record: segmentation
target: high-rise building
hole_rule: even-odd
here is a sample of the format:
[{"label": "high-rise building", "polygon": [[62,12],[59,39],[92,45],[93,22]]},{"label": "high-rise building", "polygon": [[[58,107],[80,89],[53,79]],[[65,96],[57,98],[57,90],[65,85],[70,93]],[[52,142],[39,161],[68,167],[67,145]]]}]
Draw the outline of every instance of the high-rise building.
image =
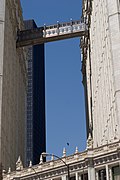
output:
[{"label": "high-rise building", "polygon": [[25,56],[23,48],[19,49],[16,48],[16,44],[17,30],[19,29],[23,29],[22,11],[19,0],[0,0],[0,164],[3,169],[8,169],[8,167],[15,168],[15,163],[19,155],[20,155],[24,163],[25,157],[24,158],[25,150],[25,105],[26,85],[26,71]]},{"label": "high-rise building", "polygon": [[87,0],[83,0],[83,17],[84,21],[88,24],[89,31],[87,36],[82,38],[81,42],[83,61],[83,65],[82,69],[83,75],[83,83],[85,87],[86,104],[87,120],[87,128],[88,134],[91,133],[93,140],[93,146],[94,148],[98,147],[102,145],[108,144],[120,139],[120,60],[119,62],[120,56],[120,1],[116,0],[104,0],[100,1],[96,0],[91,1]]},{"label": "high-rise building", "polygon": [[[45,78],[44,59],[44,44],[39,44],[41,45],[36,45],[27,47],[27,72],[28,76],[27,91],[27,116],[26,129],[27,133],[26,144],[26,160],[27,166],[31,160],[33,164],[37,164],[39,163],[40,155],[41,153],[46,151],[46,139],[45,120]],[[26,20],[28,21],[24,21],[25,27],[25,29],[32,29],[37,28],[37,26],[34,21],[35,20]]]}]

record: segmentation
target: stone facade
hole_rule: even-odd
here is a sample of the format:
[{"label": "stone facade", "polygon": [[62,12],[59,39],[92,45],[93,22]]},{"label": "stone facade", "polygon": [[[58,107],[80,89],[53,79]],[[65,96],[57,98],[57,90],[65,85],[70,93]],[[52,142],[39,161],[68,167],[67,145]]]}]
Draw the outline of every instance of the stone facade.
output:
[{"label": "stone facade", "polygon": [[[68,179],[68,169],[70,173],[70,180],[116,180],[120,179],[120,103],[120,60],[120,8],[120,4],[119,0],[100,0],[102,1],[94,0],[83,0],[83,11],[82,16],[83,20],[88,26],[88,32],[85,36],[81,38],[82,60],[83,83],[85,87],[86,101],[87,123],[88,138],[87,143],[87,148],[84,152],[80,153],[77,148],[74,154],[70,156],[66,156],[66,151],[63,152],[63,157],[56,160],[52,157],[51,161],[43,163],[42,157],[40,157],[40,163],[33,167],[31,161],[28,168],[23,168],[23,164],[19,156],[17,163],[16,164],[16,171],[12,172],[10,168],[7,173],[4,169],[3,172],[3,179],[6,180],[37,180],[41,179],[58,180],[64,180]],[[15,148],[22,144],[20,139],[15,139],[16,143],[20,142],[15,147],[15,142],[13,141],[11,133],[9,133],[10,142],[7,136],[5,136],[5,131],[13,131],[12,134],[16,134],[13,130],[14,128],[10,129],[10,122],[19,134],[19,129],[25,123],[20,123],[21,118],[17,116],[18,120],[15,120],[14,115],[16,111],[20,112],[20,116],[22,114],[19,108],[13,111],[12,106],[11,106],[15,99],[14,95],[16,91],[12,94],[12,101],[9,100],[10,95],[6,93],[5,98],[3,95],[6,88],[13,88],[8,80],[5,87],[6,77],[4,81],[4,72],[8,73],[11,69],[10,63],[7,68],[7,50],[3,50],[5,45],[2,43],[1,47],[4,57],[6,56],[6,60],[1,59],[0,63],[2,63],[1,83],[1,96],[2,100],[1,111],[1,130],[2,134],[1,139],[7,137],[6,140],[10,143],[10,147],[14,152]],[[3,33],[2,37],[7,49],[9,50],[9,56],[12,63],[14,64],[18,57],[18,60],[23,60],[24,55],[21,53],[22,49],[15,51],[15,41],[13,41],[14,34],[17,31],[12,31],[13,33],[9,35],[8,39],[10,39],[7,44],[5,40],[8,33],[4,37],[4,33],[8,26],[5,26],[4,19],[4,14],[1,20],[1,26],[3,29],[0,33]],[[15,68],[17,67],[16,77],[18,76],[23,78],[22,81],[17,81],[15,89],[20,82],[21,84],[20,88],[25,89],[24,62],[20,63],[22,61],[17,61]],[[21,154],[17,150],[15,155],[13,152],[11,157],[9,153],[7,143],[4,145],[6,141],[4,141],[3,144],[5,155],[9,166],[10,158],[15,159],[17,153]],[[9,102],[8,109],[12,110],[13,114],[6,110],[6,113],[3,113],[2,108],[4,104],[4,100],[7,104]],[[4,1],[1,0],[3,7],[1,10],[8,7],[4,5]],[[2,119],[6,114],[6,118],[3,125]],[[9,41],[12,36],[12,49]],[[9,25],[12,30],[14,30],[11,27],[13,20]],[[6,99],[6,95],[9,95],[8,101]],[[18,91],[16,98],[19,100]],[[13,3],[18,1],[9,1]],[[6,62],[6,66],[4,66],[4,61]],[[11,166],[15,167],[12,162]],[[21,66],[17,66],[19,62]],[[16,122],[18,126],[14,126]],[[21,138],[25,134],[21,134]],[[22,72],[21,77],[19,73]],[[6,14],[9,12],[7,9]],[[8,14],[5,18],[9,17]],[[13,58],[15,62],[12,62]]]},{"label": "stone facade", "polygon": [[26,73],[25,58],[25,54],[23,48],[16,49],[16,44],[17,30],[23,28],[22,12],[19,0],[1,0],[0,3],[0,161],[2,164],[2,168],[8,169],[9,165],[13,170],[15,167],[15,162],[20,154],[24,162],[25,134],[25,105],[26,83]]},{"label": "stone facade", "polygon": [[120,139],[120,60],[119,62],[120,56],[120,0],[100,0],[102,1],[94,0],[93,1],[87,0],[83,0],[83,16],[84,22],[85,20],[89,27],[88,35],[82,38],[81,42],[82,54],[83,65],[82,69],[83,75],[83,82],[85,86],[87,94],[87,103],[86,108],[89,115],[87,121],[88,131],[88,135],[90,132],[93,137],[93,146],[98,147],[107,143],[113,142],[117,139]]},{"label": "stone facade", "polygon": [[[76,147],[76,149],[74,154],[70,156],[66,156],[65,149],[63,152],[63,156],[60,158],[56,159],[55,160],[53,155],[51,159],[51,160],[47,162],[43,163],[43,160],[41,156],[39,165],[32,166],[32,162],[31,161],[28,168],[23,168],[22,162],[19,158],[16,164],[16,171],[12,172],[11,172],[10,168],[8,172],[3,171],[3,180],[43,180],[41,179],[48,180],[67,180],[68,178],[68,165],[69,167],[70,180],[114,180],[119,180],[120,176],[120,168],[119,164],[120,160],[120,141],[115,141],[117,142],[111,143],[112,144],[102,146],[98,148],[90,149],[90,148],[85,151],[80,153]],[[119,171],[117,172],[119,173],[114,174],[115,170]]]}]

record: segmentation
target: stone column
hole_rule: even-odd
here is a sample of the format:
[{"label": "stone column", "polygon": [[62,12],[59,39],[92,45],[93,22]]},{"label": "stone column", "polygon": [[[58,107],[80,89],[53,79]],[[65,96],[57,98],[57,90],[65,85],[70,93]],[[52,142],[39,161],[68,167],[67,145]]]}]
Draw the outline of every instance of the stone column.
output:
[{"label": "stone column", "polygon": [[97,170],[95,174],[96,174],[96,180],[99,180],[99,175]]},{"label": "stone column", "polygon": [[107,163],[105,167],[106,169],[106,180],[109,180],[109,169]]},{"label": "stone column", "polygon": [[91,155],[89,156],[88,161],[88,180],[95,180],[95,170],[93,161],[92,157],[90,157],[92,155],[92,151],[88,151],[90,152],[87,154]]},{"label": "stone column", "polygon": [[94,167],[90,166],[88,168],[88,180],[95,180],[95,171]]},{"label": "stone column", "polygon": [[87,157],[86,161],[88,164],[88,180],[95,180],[95,171],[93,159],[93,155],[92,144],[92,138],[90,138],[90,144],[89,142],[87,146],[89,147],[87,147],[88,151],[88,159]]},{"label": "stone column", "polygon": [[80,174],[78,177],[78,180],[82,180],[82,178]]},{"label": "stone column", "polygon": [[111,167],[110,169],[109,167],[109,179],[112,180],[113,180],[112,171]]},{"label": "stone column", "polygon": [[77,171],[75,175],[76,176],[76,180],[79,180],[78,173]]},{"label": "stone column", "polygon": [[67,180],[66,175],[63,175],[62,178],[62,180]]}]

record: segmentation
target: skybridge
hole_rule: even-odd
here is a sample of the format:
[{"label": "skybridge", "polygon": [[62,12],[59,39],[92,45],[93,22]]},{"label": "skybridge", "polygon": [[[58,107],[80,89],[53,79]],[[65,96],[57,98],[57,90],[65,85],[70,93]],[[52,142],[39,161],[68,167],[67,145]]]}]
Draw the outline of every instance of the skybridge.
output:
[{"label": "skybridge", "polygon": [[41,44],[49,42],[61,40],[70,38],[79,37],[86,35],[88,29],[87,25],[79,20],[78,21],[74,21],[70,20],[72,21],[65,23],[61,23],[57,22],[57,24],[52,25],[48,26],[44,25],[43,27],[40,27],[32,29],[26,30],[18,31],[17,36],[17,47],[22,47],[32,45]]}]

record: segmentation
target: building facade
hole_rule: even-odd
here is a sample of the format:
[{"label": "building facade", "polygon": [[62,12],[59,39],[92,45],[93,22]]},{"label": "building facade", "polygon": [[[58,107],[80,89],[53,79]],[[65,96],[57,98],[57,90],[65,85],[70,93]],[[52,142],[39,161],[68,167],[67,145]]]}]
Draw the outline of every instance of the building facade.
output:
[{"label": "building facade", "polygon": [[83,17],[84,21],[88,24],[89,29],[88,33],[86,37],[84,36],[81,40],[82,57],[83,63],[82,69],[83,75],[83,82],[85,89],[86,102],[87,122],[87,129],[88,135],[90,132],[93,139],[93,147],[95,148],[105,144],[113,142],[120,139],[120,60],[119,62],[120,56],[120,0],[100,0],[102,1],[94,0],[93,1],[87,0],[83,0]]},{"label": "building facade", "polygon": [[[28,76],[27,91],[27,115],[26,120],[27,118],[26,127],[26,131],[27,136],[26,143],[26,164],[28,165],[31,160],[34,164],[38,164],[39,162],[39,158],[41,153],[46,151],[46,138],[45,119],[45,76],[44,57],[44,44],[39,44],[41,45],[28,46],[27,49],[27,72]],[[25,29],[33,29],[37,28],[37,26],[34,21],[35,20],[26,20],[28,21],[24,21],[25,27]]]},{"label": "building facade", "polygon": [[120,42],[120,0],[100,0],[102,1],[94,0],[83,0],[82,13],[82,18],[84,22],[88,25],[88,31],[85,36],[81,38],[82,67],[83,78],[83,82],[85,89],[86,106],[87,120],[87,134],[88,132],[87,146],[85,151],[80,153],[77,148],[74,154],[70,156],[66,156],[65,150],[62,157],[56,160],[52,156],[52,160],[44,163],[41,155],[40,160],[39,165],[33,166],[31,161],[28,168],[23,168],[21,160],[17,161],[16,166],[16,171],[11,173],[10,168],[7,173],[3,170],[3,179],[6,180],[12,179],[27,180],[31,179],[64,180],[68,180],[68,170],[70,174],[70,180],[120,180],[120,107],[119,101],[120,97]]},{"label": "building facade", "polygon": [[0,3],[0,162],[1,166],[0,167],[8,169],[9,165],[13,170],[15,167],[15,163],[19,155],[20,155],[24,163],[25,157],[24,158],[25,151],[25,106],[26,84],[26,75],[25,54],[23,48],[16,49],[16,45],[17,29],[23,29],[23,25],[22,12],[19,0],[1,0]]},{"label": "building facade", "polygon": [[[54,156],[52,156],[51,160],[43,163],[43,160],[41,156],[40,161],[38,165],[34,166],[32,166],[32,162],[31,161],[28,168],[23,168],[22,161],[19,159],[16,164],[16,171],[12,172],[11,172],[10,168],[7,174],[4,170],[3,173],[3,179],[6,180],[59,180],[68,180],[68,170],[70,175],[70,176],[69,180],[120,180],[120,141],[116,141],[116,142],[96,148],[92,149],[89,147],[86,151],[79,153],[77,147],[74,153],[70,156],[66,156],[66,154],[65,149],[64,149],[62,157],[58,159],[54,159]],[[69,165],[69,170],[68,168]]]}]

